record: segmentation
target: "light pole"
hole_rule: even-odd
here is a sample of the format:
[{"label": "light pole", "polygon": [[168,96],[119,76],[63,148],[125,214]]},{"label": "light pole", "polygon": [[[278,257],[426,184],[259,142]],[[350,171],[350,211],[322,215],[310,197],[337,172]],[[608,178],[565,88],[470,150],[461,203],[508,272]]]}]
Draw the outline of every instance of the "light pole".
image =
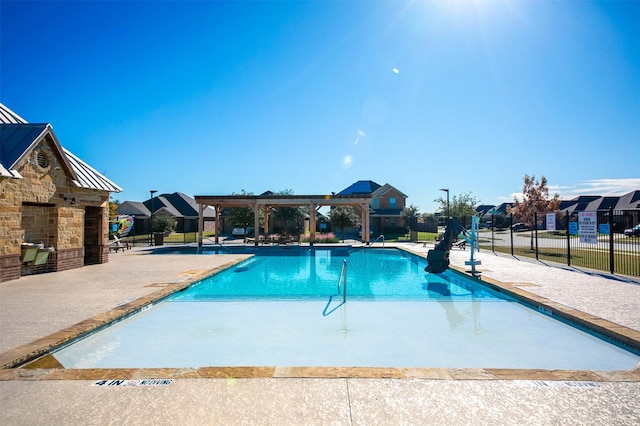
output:
[{"label": "light pole", "polygon": [[450,213],[449,196],[449,189],[440,189],[441,191],[445,191],[447,194],[447,221],[448,221],[450,217]]},{"label": "light pole", "polygon": [[150,197],[151,195],[150,202],[150,213],[149,234],[150,235],[149,242],[150,247],[152,244],[152,237],[153,229],[152,230],[153,223],[152,221],[153,217],[153,197],[157,190],[150,190]]}]

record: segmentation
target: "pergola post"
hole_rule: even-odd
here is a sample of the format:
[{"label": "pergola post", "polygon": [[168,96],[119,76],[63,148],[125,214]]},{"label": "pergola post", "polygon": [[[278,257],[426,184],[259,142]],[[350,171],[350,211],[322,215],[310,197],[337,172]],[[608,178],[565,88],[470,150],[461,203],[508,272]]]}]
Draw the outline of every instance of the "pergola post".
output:
[{"label": "pergola post", "polygon": [[214,206],[215,214],[215,225],[214,229],[215,235],[215,244],[219,244],[220,223],[220,205],[216,205]]},{"label": "pergola post", "polygon": [[203,244],[204,221],[204,211],[207,206],[203,204],[200,204],[199,207],[198,231],[198,247],[201,248]]},{"label": "pergola post", "polygon": [[309,204],[308,208],[310,213],[310,245],[314,245],[315,241],[316,233],[316,205],[312,203],[313,204]]},{"label": "pergola post", "polygon": [[363,214],[364,220],[363,228],[362,233],[364,242],[368,245],[369,245],[370,241],[370,215],[368,205],[368,203],[363,203],[361,206]]},{"label": "pergola post", "polygon": [[261,208],[260,204],[256,203],[252,208],[254,212],[254,245],[258,247],[259,233],[259,213]]},{"label": "pergola post", "polygon": [[264,209],[264,234],[265,238],[268,234],[269,236],[269,206],[265,204],[262,208]]}]

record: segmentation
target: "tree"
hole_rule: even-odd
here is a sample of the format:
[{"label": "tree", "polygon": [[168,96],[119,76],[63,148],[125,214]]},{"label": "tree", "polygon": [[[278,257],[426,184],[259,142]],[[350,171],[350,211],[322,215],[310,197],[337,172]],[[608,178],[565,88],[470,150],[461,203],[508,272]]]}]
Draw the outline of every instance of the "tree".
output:
[{"label": "tree", "polygon": [[[288,225],[290,221],[298,224],[304,216],[304,210],[302,207],[298,207],[278,206],[274,213],[274,218],[283,222],[284,226],[285,234],[289,229]],[[293,190],[289,189],[285,189],[274,193],[277,195],[293,195]]]},{"label": "tree", "polygon": [[176,222],[175,218],[168,215],[164,215],[160,214],[153,217],[153,224],[152,228],[153,232],[158,232],[167,235],[174,231],[175,226]]},{"label": "tree", "polygon": [[331,222],[333,227],[341,229],[342,236],[342,240],[344,243],[344,230],[346,227],[355,226],[358,219],[358,216],[354,210],[352,206],[337,206],[330,211],[329,216]]},{"label": "tree", "polygon": [[[534,219],[536,213],[544,213],[556,211],[560,204],[559,194],[555,194],[553,198],[549,200],[549,192],[547,184],[547,180],[543,175],[540,180],[536,182],[534,174],[530,177],[525,174],[524,179],[522,201],[514,197],[514,202],[512,207],[508,208],[508,212],[512,214],[518,221],[522,221],[527,225],[533,227],[537,226]],[[534,250],[533,237],[533,231],[531,234],[531,250]]]},{"label": "tree", "polygon": [[[237,226],[242,227],[245,231],[244,239],[246,237],[247,229],[254,224],[254,212],[251,208],[247,207],[232,207],[228,209],[229,219],[233,222],[233,226]],[[249,196],[253,193],[248,193],[242,190],[240,195],[245,195]],[[231,195],[237,195],[236,193]]]},{"label": "tree", "polygon": [[[463,226],[467,226],[466,220],[476,214],[476,206],[481,203],[469,192],[465,192],[457,196],[454,194],[451,200],[449,208],[451,217],[456,218]],[[440,205],[439,209],[442,215],[446,218],[447,206],[447,198],[440,197],[434,200],[436,202]]]},{"label": "tree", "polygon": [[401,217],[403,218],[403,222],[409,233],[411,231],[412,227],[414,227],[417,222],[419,215],[418,207],[414,205],[410,205],[410,206],[403,209],[401,213]]},{"label": "tree", "polygon": [[109,218],[110,220],[114,220],[117,216],[117,209],[121,203],[117,200],[110,201],[112,200],[110,200],[108,205],[109,207]]}]

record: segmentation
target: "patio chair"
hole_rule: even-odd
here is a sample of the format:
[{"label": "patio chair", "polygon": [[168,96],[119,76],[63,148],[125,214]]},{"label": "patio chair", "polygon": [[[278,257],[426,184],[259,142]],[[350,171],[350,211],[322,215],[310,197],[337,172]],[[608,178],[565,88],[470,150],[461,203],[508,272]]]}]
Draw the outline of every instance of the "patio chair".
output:
[{"label": "patio chair", "polygon": [[117,235],[114,235],[113,239],[109,244],[109,251],[115,251],[116,253],[120,250],[124,251],[126,249],[130,249],[130,245],[129,241],[124,241],[120,239]]}]

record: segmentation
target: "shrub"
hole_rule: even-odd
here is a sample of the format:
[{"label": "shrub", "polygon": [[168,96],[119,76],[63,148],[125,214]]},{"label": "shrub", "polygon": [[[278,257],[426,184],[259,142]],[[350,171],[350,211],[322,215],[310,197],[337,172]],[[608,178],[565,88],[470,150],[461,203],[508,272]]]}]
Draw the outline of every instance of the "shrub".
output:
[{"label": "shrub", "polygon": [[[338,243],[339,240],[332,231],[328,233],[316,234],[315,237],[315,242],[320,243]],[[310,232],[300,236],[300,242],[310,242]]]},{"label": "shrub", "polygon": [[158,216],[153,218],[153,224],[152,228],[154,232],[161,232],[167,235],[173,232],[176,222],[174,218],[169,216]]}]

